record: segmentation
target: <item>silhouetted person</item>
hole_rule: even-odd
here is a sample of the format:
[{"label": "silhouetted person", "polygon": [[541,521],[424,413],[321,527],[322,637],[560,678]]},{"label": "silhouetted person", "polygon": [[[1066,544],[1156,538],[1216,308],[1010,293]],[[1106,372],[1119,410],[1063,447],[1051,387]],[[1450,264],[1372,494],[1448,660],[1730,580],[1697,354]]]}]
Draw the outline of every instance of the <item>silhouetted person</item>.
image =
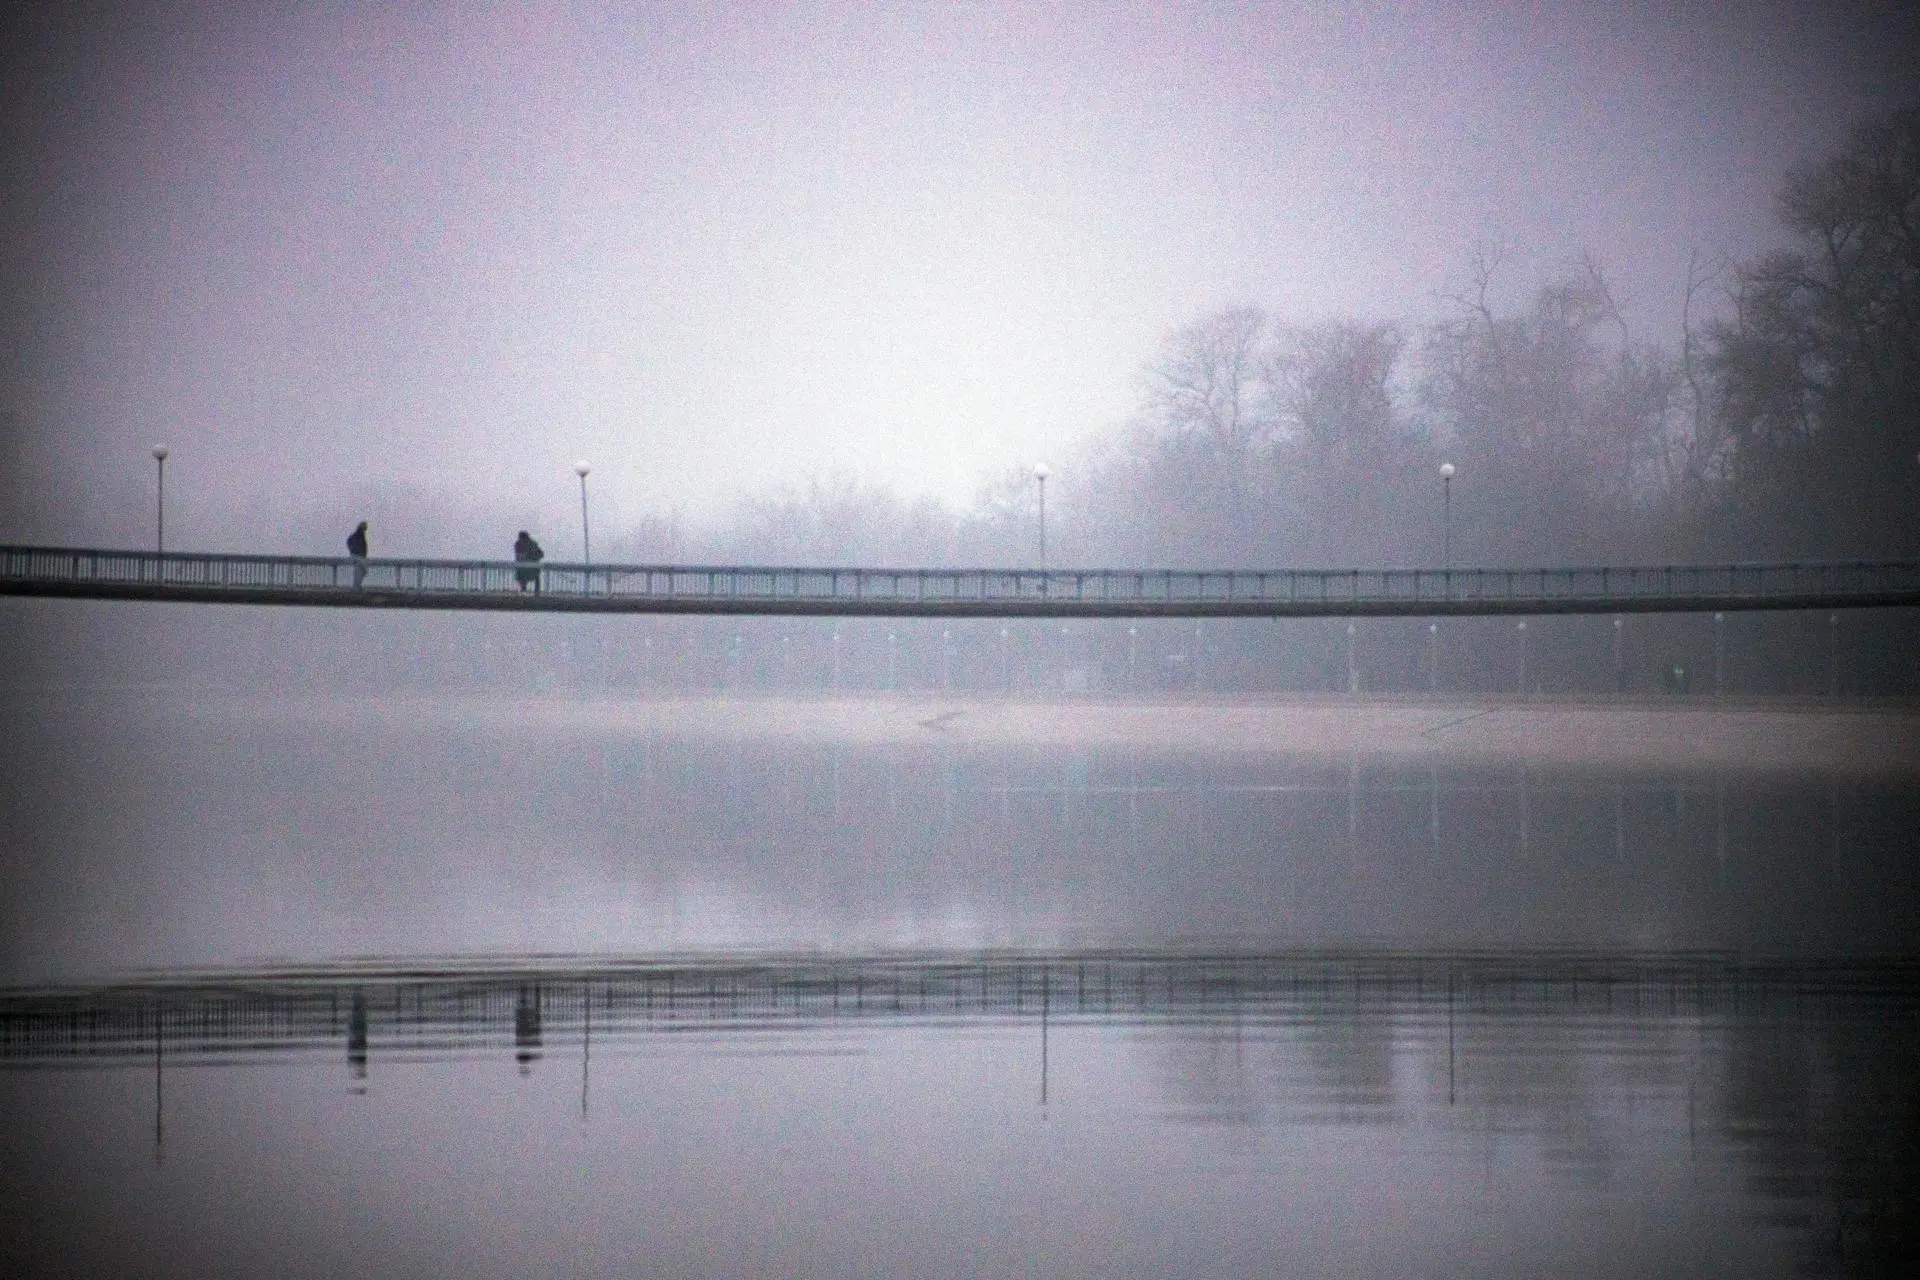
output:
[{"label": "silhouetted person", "polygon": [[363,519],[347,537],[346,544],[350,556],[354,561],[354,584],[357,589],[363,584],[366,568],[365,563],[369,553],[369,546],[367,534],[368,522]]},{"label": "silhouetted person", "polygon": [[352,994],[349,1016],[347,1045],[350,1074],[354,1080],[364,1080],[367,1073],[368,1049],[368,1010],[364,994],[356,989]]},{"label": "silhouetted person", "polygon": [[540,1058],[542,1043],[541,1010],[541,992],[537,986],[522,986],[517,990],[514,1014],[515,1057],[522,1075],[529,1074],[533,1063]]},{"label": "silhouetted person", "polygon": [[544,555],[543,550],[527,531],[520,530],[514,546],[514,557],[516,564],[516,580],[521,590],[525,591],[530,587],[537,593],[540,588],[540,571],[538,566]]}]

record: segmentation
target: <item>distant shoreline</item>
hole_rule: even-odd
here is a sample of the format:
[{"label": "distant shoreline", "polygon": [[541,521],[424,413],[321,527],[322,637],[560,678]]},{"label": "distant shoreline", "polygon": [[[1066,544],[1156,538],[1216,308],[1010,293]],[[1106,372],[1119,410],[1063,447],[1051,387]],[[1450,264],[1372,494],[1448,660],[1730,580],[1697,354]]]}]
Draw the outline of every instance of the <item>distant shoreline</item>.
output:
[{"label": "distant shoreline", "polygon": [[1232,699],[1040,700],[905,695],[701,694],[655,696],[587,693],[514,696],[298,696],[274,703],[211,694],[226,714],[243,720],[304,721],[343,729],[357,723],[384,723],[407,731],[550,737],[582,734],[605,740],[752,742],[770,745],[990,749],[1126,750],[1187,756],[1272,757],[1306,761],[1360,758],[1376,763],[1751,772],[1830,772],[1920,782],[1920,704],[1906,701],[1828,703],[1813,699],[1530,699],[1483,697],[1273,696]]}]

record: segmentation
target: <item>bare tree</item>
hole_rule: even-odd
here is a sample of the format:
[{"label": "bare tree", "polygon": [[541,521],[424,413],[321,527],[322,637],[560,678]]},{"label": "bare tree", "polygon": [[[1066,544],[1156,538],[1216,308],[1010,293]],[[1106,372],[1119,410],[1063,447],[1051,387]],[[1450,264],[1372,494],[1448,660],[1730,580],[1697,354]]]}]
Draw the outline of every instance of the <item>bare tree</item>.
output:
[{"label": "bare tree", "polygon": [[1920,485],[1920,110],[1909,109],[1862,125],[1843,154],[1788,175],[1779,198],[1779,215],[1799,247],[1766,255],[1735,273],[1735,315],[1712,332],[1709,366],[1718,384],[1718,426],[1732,452],[1726,496],[1729,517],[1742,536],[1785,551],[1854,554],[1910,554],[1920,543],[1912,513]]},{"label": "bare tree", "polygon": [[1237,307],[1213,313],[1173,333],[1161,358],[1149,371],[1135,451],[1154,457],[1154,492],[1162,507],[1159,514],[1181,542],[1210,549],[1214,555],[1253,551],[1257,541],[1249,536],[1258,455],[1272,438],[1275,421],[1267,316],[1255,307]]},{"label": "bare tree", "polygon": [[1498,316],[1488,307],[1484,285],[1457,317],[1434,326],[1425,334],[1422,399],[1449,440],[1448,451],[1472,482],[1456,486],[1456,510],[1485,554],[1528,560],[1559,558],[1588,561],[1619,551],[1631,532],[1651,522],[1661,420],[1671,394],[1672,362],[1659,351],[1631,343],[1602,272],[1589,261],[1538,291],[1529,310]]},{"label": "bare tree", "polygon": [[1272,376],[1283,425],[1272,452],[1274,482],[1270,518],[1299,539],[1304,557],[1328,563],[1380,563],[1412,560],[1417,535],[1407,519],[1410,490],[1428,452],[1394,399],[1392,384],[1408,342],[1395,324],[1336,322],[1286,332],[1277,352]]},{"label": "bare tree", "polygon": [[1220,311],[1179,329],[1169,341],[1165,354],[1150,372],[1146,411],[1155,425],[1171,436],[1201,438],[1224,459],[1243,459],[1272,429],[1271,397],[1266,383],[1268,322],[1263,312],[1251,306]]},{"label": "bare tree", "polygon": [[737,511],[732,536],[736,553],[744,558],[802,564],[883,564],[907,567],[951,563],[958,520],[932,498],[905,504],[889,490],[863,485],[850,477],[841,475],[811,480],[803,491],[791,489],[743,501]]}]

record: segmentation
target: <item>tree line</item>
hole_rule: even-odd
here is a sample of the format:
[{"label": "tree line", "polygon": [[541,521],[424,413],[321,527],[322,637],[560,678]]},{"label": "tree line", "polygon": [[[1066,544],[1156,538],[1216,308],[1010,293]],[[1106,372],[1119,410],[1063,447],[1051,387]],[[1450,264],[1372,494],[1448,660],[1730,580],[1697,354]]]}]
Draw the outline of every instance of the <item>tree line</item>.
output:
[{"label": "tree line", "polygon": [[[1779,559],[1920,557],[1920,112],[1906,109],[1860,125],[1839,154],[1788,173],[1775,196],[1783,246],[1745,262],[1695,256],[1687,265],[1677,337],[1665,343],[1635,337],[1599,264],[1585,259],[1546,281],[1519,307],[1495,303],[1497,262],[1479,259],[1439,320],[1426,324],[1346,320],[1299,326],[1251,305],[1223,309],[1178,328],[1145,372],[1135,414],[1055,465],[1046,518],[1052,563],[1170,567],[1439,566],[1564,565]],[[1507,686],[1644,687],[1692,664],[1685,686],[1820,690],[1842,683],[1833,619],[1777,616],[1714,624],[1684,619],[1633,623],[1634,642],[1619,642],[1604,619],[1536,625],[1531,636],[1507,633],[1512,624],[1452,624],[1461,652],[1450,658],[1423,625],[1367,624],[1355,659],[1343,627],[1300,627],[1279,655],[1257,628],[1222,628],[1215,670],[1279,673],[1282,684],[1335,687]],[[736,558],[908,564],[1034,564],[1039,490],[1023,465],[985,486],[972,512],[908,503],[843,480],[747,503],[713,550]],[[1909,687],[1914,621],[1886,613],[1847,619],[1849,687]],[[1729,643],[1748,678],[1727,676]]]},{"label": "tree line", "polygon": [[[1678,336],[1666,344],[1635,339],[1599,265],[1583,260],[1540,285],[1521,306],[1497,304],[1496,262],[1479,260],[1436,322],[1340,321],[1300,326],[1251,305],[1220,310],[1176,329],[1144,372],[1134,415],[1055,463],[1046,512],[1052,564],[1206,567],[1438,566],[1448,545],[1455,566],[1920,557],[1920,113],[1909,109],[1862,124],[1839,154],[1788,174],[1776,194],[1783,246],[1746,262],[1695,259],[1687,268]],[[1695,691],[1911,691],[1920,626],[1903,611],[1847,616],[1538,620],[1524,633],[1512,621],[1400,622],[1114,626],[1056,629],[702,620],[655,624],[637,645],[612,644],[590,623],[542,623],[533,650],[507,631],[475,650],[421,622],[357,620],[413,653],[408,680],[489,683],[517,672],[597,671],[612,684],[999,690],[1655,691],[1681,666]],[[662,518],[610,533],[603,559],[1016,566],[1037,563],[1037,485],[1025,464],[990,480],[966,512],[837,477],[744,501],[727,522],[695,530]],[[169,618],[182,660],[226,651],[199,619]],[[285,645],[290,619],[251,620],[262,663]]]},{"label": "tree line", "polygon": [[[1920,111],[1904,110],[1860,126],[1842,153],[1787,175],[1776,196],[1784,247],[1747,262],[1695,258],[1688,266],[1678,337],[1663,344],[1634,337],[1601,267],[1587,259],[1540,285],[1522,307],[1494,303],[1497,262],[1479,258],[1442,318],[1429,324],[1347,320],[1299,326],[1251,305],[1222,309],[1177,329],[1144,374],[1136,413],[1056,465],[1047,521],[1056,561],[1172,567],[1437,565],[1443,551],[1441,463],[1452,463],[1450,539],[1457,563],[1552,565],[1710,559],[1904,557],[1920,548]],[[1036,485],[1023,465],[985,486],[973,510],[962,514],[839,479],[743,503],[731,527],[711,532],[712,551],[794,561],[1020,564],[1035,558]]]}]

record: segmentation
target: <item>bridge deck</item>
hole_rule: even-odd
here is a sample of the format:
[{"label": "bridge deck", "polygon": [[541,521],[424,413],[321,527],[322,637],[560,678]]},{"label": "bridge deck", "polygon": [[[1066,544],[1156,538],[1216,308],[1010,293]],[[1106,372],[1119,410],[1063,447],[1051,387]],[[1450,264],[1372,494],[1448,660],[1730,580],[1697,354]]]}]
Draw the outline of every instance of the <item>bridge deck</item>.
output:
[{"label": "bridge deck", "polygon": [[1092,569],[1068,570],[542,564],[533,587],[520,584],[513,562],[400,559],[349,559],[0,546],[0,595],[335,607],[610,613],[854,616],[1130,618],[1523,615],[1864,608],[1920,605],[1920,562],[1848,562],[1509,569],[1167,570]]}]

